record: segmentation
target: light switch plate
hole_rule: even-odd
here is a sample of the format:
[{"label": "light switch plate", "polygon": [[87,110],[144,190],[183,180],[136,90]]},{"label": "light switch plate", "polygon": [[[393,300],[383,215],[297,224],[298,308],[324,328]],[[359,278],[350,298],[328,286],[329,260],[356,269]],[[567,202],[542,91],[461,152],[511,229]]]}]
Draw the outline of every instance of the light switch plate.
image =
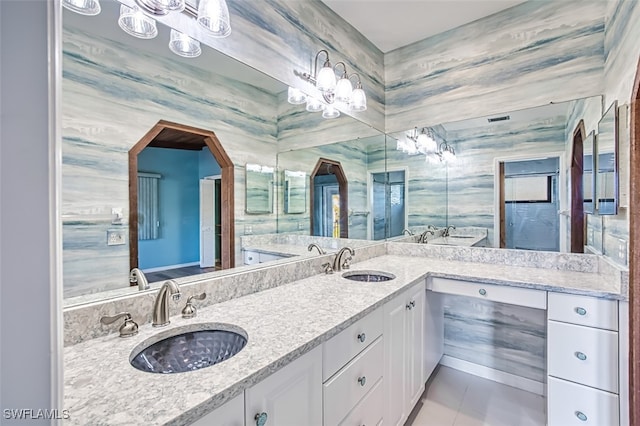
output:
[{"label": "light switch plate", "polygon": [[107,245],[109,246],[120,245],[124,245],[126,242],[126,238],[125,231],[123,230],[107,230]]}]

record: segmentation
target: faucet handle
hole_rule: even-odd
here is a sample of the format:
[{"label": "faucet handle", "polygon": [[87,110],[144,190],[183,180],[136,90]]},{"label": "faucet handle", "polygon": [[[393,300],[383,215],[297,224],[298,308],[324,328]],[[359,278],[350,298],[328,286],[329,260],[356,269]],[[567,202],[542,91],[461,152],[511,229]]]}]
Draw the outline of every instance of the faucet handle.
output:
[{"label": "faucet handle", "polygon": [[334,271],[330,262],[328,262],[323,264],[322,265],[323,269],[324,267],[324,272],[327,274],[333,274]]},{"label": "faucet handle", "polygon": [[342,269],[349,269],[350,267],[350,263],[348,263],[352,260],[352,256],[348,255],[350,256],[345,257],[345,258],[341,266]]},{"label": "faucet handle", "polygon": [[206,297],[206,291],[201,294],[197,295],[193,295],[188,298],[185,306],[182,311],[182,318],[194,318],[197,314],[197,309],[192,303],[192,299],[200,300],[204,300]]},{"label": "faucet handle", "polygon": [[105,316],[101,317],[100,322],[103,324],[107,325],[111,324],[120,319],[124,318],[124,322],[119,329],[120,337],[128,337],[136,335],[138,332],[138,324],[132,320],[131,314],[127,312],[123,312],[112,316]]}]

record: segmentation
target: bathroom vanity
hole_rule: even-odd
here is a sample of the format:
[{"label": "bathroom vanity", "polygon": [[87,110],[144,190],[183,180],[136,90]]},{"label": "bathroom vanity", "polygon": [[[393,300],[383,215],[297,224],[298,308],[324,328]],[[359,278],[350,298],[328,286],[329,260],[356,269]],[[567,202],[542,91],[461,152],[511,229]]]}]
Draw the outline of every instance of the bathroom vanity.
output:
[{"label": "bathroom vanity", "polygon": [[[232,358],[209,367],[178,374],[151,374],[133,369],[128,361],[137,347],[155,339],[160,329],[142,325],[138,335],[124,340],[114,333],[65,347],[65,407],[73,414],[67,424],[231,424],[243,425],[296,424],[323,425],[346,424],[403,424],[423,391],[426,380],[443,355],[443,310],[440,296],[452,294],[548,310],[548,425],[567,425],[568,419],[585,424],[578,414],[610,424],[623,424],[626,398],[624,361],[626,336],[611,329],[613,325],[626,323],[626,283],[623,273],[596,256],[589,258],[599,269],[582,272],[571,254],[539,254],[537,267],[515,250],[511,262],[504,261],[511,251],[407,244],[386,243],[384,253],[359,262],[357,253],[350,272],[383,272],[396,278],[385,281],[364,282],[345,279],[342,272],[323,274],[319,265],[332,257],[329,253],[294,262],[296,270],[309,269],[309,275],[275,287],[200,308],[197,318],[185,319],[174,315],[162,333],[170,334],[195,325],[201,327],[225,324],[242,329],[248,338],[246,346]],[[556,323],[566,326],[573,321],[572,327],[585,328],[591,346],[571,345],[554,337]],[[568,386],[578,386],[587,397],[568,401],[553,396]],[[578,319],[567,318],[556,306],[571,306],[576,317],[597,321],[575,324]],[[589,376],[604,368],[616,382],[592,381]],[[286,282],[285,265],[275,264],[255,274],[281,273]],[[562,366],[557,374],[556,362],[571,362],[580,382]],[[186,297],[196,289],[186,285],[181,288]],[[587,357],[584,364],[577,356],[578,351]],[[115,305],[104,304],[100,309],[112,309]],[[257,285],[246,275],[247,285]],[[366,247],[359,252],[366,259]],[[496,379],[508,382],[508,375]]]}]

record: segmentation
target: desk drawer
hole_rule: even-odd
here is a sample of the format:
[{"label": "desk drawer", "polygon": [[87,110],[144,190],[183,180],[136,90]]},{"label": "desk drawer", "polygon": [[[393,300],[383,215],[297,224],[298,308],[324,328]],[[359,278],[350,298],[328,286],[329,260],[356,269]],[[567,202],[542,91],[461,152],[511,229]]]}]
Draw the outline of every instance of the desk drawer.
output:
[{"label": "desk drawer", "polygon": [[548,295],[548,319],[558,321],[618,331],[618,305],[617,301],[570,294],[549,292]]},{"label": "desk drawer", "polygon": [[373,387],[369,393],[364,397],[339,425],[340,426],[355,426],[370,425],[374,426],[382,423],[384,408],[384,394],[383,379],[380,379]]},{"label": "desk drawer", "polygon": [[384,358],[383,339],[380,337],[323,385],[324,407],[324,425],[337,425],[375,385],[382,377],[384,368],[383,363]]},{"label": "desk drawer", "polygon": [[383,325],[383,314],[382,307],[364,317],[359,320],[323,344],[323,382],[328,379],[378,337],[382,335]]},{"label": "desk drawer", "polygon": [[548,375],[568,380],[618,394],[618,333],[611,331],[552,321],[548,321]]},{"label": "desk drawer", "polygon": [[619,410],[618,405],[619,401],[617,395],[559,379],[548,377],[547,414],[547,426],[610,426],[619,425]]},{"label": "desk drawer", "polygon": [[506,286],[485,284],[469,281],[457,280],[437,277],[433,277],[428,281],[427,288],[435,292],[445,293],[478,298],[491,301],[535,308],[540,309],[546,309],[546,291]]}]

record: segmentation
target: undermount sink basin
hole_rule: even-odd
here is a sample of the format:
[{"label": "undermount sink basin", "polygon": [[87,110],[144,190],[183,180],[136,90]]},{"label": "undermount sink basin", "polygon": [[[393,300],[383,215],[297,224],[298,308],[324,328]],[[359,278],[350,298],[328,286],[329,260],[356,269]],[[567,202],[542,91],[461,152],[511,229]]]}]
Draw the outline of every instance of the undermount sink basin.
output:
[{"label": "undermount sink basin", "polygon": [[444,238],[449,238],[458,239],[456,238],[464,239],[477,238],[476,236],[462,235],[450,235],[447,237]]},{"label": "undermount sink basin", "polygon": [[130,362],[132,366],[141,371],[164,374],[185,372],[205,368],[229,359],[243,349],[247,342],[246,332],[238,327],[226,325],[221,325],[222,327],[199,329],[184,330],[184,328],[171,330],[172,335],[166,337],[160,336],[152,339],[152,343],[145,342],[132,351]]},{"label": "undermount sink basin", "polygon": [[350,271],[342,274],[342,277],[351,280],[365,282],[381,282],[390,280],[395,279],[395,275],[389,273],[378,271]]}]

